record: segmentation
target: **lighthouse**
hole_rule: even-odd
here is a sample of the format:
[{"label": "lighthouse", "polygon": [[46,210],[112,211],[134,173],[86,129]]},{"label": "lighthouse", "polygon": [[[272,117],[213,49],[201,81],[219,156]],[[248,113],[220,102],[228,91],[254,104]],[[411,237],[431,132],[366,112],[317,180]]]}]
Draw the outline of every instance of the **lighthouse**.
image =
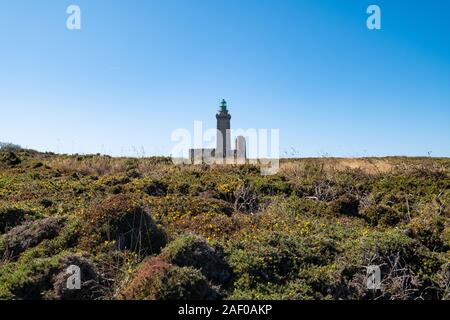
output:
[{"label": "lighthouse", "polygon": [[216,114],[217,124],[217,141],[216,146],[215,155],[217,159],[224,158],[228,158],[226,157],[232,156],[231,151],[230,125],[231,116],[227,109],[227,102],[223,99],[222,99],[219,112]]},{"label": "lighthouse", "polygon": [[219,111],[216,114],[217,124],[217,128],[216,132],[217,136],[216,141],[216,148],[214,149],[209,148],[191,149],[188,150],[189,157],[188,161],[192,164],[247,164],[246,143],[244,136],[239,136],[235,138],[236,149],[231,149],[231,130],[230,128],[231,116],[228,111],[227,106],[227,102],[222,98]]}]

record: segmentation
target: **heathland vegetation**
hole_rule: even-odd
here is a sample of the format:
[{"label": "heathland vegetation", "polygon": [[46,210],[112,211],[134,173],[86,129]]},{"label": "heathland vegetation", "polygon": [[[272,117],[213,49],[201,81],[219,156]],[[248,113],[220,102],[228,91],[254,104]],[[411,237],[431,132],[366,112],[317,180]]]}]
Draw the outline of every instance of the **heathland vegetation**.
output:
[{"label": "heathland vegetation", "polygon": [[[71,156],[48,154],[6,147],[0,154],[0,299],[446,299],[450,298],[450,159],[426,158],[306,159],[282,160],[280,172],[273,176],[261,176],[257,166],[174,166],[168,158],[113,158],[105,156]],[[68,290],[66,286],[66,268],[73,264],[81,268],[82,290]],[[369,264],[381,267],[382,282],[380,290],[369,290],[366,285],[366,268]]]}]

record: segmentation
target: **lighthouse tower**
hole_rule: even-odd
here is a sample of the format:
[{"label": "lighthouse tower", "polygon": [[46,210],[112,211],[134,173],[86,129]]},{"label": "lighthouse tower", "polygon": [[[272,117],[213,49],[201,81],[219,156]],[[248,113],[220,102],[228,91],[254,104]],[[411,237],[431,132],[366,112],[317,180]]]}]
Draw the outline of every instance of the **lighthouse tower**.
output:
[{"label": "lighthouse tower", "polygon": [[222,98],[220,109],[216,115],[217,123],[217,143],[216,147],[215,154],[216,159],[225,158],[229,156],[232,156],[231,151],[230,124],[231,116],[228,112],[227,107],[227,102]]}]

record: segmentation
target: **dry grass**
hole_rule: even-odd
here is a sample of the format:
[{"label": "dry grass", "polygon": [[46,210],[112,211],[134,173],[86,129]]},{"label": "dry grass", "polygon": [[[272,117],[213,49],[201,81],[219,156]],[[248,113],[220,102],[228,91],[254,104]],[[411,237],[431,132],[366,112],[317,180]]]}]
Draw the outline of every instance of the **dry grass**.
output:
[{"label": "dry grass", "polygon": [[75,172],[86,175],[95,175],[100,176],[117,174],[125,172],[127,159],[123,158],[114,158],[103,156],[93,156],[89,157],[62,157],[52,158],[46,161],[46,164],[51,167],[59,170],[62,172]]},{"label": "dry grass", "polygon": [[447,170],[448,162],[441,163],[434,158],[415,158],[393,157],[385,157],[381,158],[313,158],[291,159],[283,159],[280,166],[281,172],[304,171],[313,165],[321,167],[319,168],[326,172],[340,172],[348,170],[360,170],[364,173],[374,175],[379,174],[383,174],[401,170],[415,171],[424,168],[428,170],[439,171],[443,172]]}]

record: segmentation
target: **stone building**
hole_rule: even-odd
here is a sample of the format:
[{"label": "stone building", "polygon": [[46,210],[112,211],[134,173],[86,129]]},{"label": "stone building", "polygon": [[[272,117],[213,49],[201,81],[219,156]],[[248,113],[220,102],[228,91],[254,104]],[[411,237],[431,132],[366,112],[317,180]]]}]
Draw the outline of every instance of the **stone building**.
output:
[{"label": "stone building", "polygon": [[231,116],[228,111],[226,101],[222,99],[220,109],[216,115],[217,123],[216,149],[189,149],[190,162],[193,164],[211,164],[215,163],[238,164],[246,164],[246,139],[242,136],[238,136],[235,141],[236,149],[231,149]]}]

